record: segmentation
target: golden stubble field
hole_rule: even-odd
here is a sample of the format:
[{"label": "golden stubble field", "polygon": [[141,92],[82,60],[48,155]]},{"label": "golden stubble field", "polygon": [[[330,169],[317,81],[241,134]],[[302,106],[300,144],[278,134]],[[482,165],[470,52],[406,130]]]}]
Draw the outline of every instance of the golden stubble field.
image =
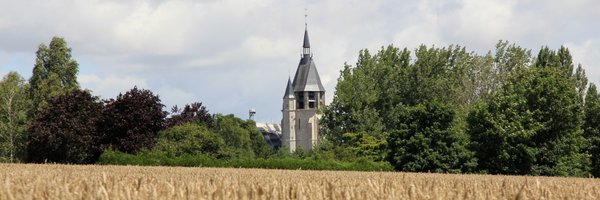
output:
[{"label": "golden stubble field", "polygon": [[0,164],[0,199],[156,199],[600,199],[600,181],[596,179],[544,177],[495,176],[485,175],[458,175],[415,173],[316,171],[247,169],[164,167],[114,166],[81,165],[79,166],[46,164],[41,165],[29,164]]}]

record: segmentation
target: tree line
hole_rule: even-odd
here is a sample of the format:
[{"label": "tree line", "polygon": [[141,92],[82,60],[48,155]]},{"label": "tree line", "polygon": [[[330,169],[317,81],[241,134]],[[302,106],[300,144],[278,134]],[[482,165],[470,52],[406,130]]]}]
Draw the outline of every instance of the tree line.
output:
[{"label": "tree line", "polygon": [[32,77],[26,80],[15,72],[7,73],[0,82],[0,162],[25,162],[96,163],[131,164],[151,164],[283,168],[387,170],[393,168],[398,171],[569,176],[600,176],[600,95],[595,84],[589,84],[582,65],[575,66],[568,48],[562,47],[556,50],[543,46],[535,56],[530,50],[505,41],[498,42],[494,50],[482,55],[467,51],[464,47],[453,45],[441,48],[422,45],[413,51],[392,46],[383,47],[373,55],[369,50],[360,50],[356,65],[345,64],[340,73],[333,101],[321,111],[321,138],[317,147],[312,151],[298,150],[290,155],[287,149],[274,149],[267,144],[253,121],[240,119],[232,115],[212,114],[199,102],[191,103],[180,108],[176,106],[166,113],[159,97],[148,90],[135,87],[110,99],[101,99],[88,90],[81,89],[77,81],[78,64],[71,56],[71,51],[63,38],[54,37],[48,46],[41,44],[37,52]]},{"label": "tree line", "polygon": [[453,45],[444,48],[421,46],[413,51],[392,46],[381,48],[374,56],[367,50],[361,50],[356,66],[346,64],[340,74],[333,100],[323,112],[323,142],[321,147],[336,157],[351,159],[356,157],[390,162],[396,170],[422,172],[446,172],[577,176],[600,175],[599,151],[600,147],[600,108],[598,91],[593,83],[589,84],[583,68],[580,64],[575,69],[569,49],[563,46],[555,51],[543,46],[535,57],[531,50],[500,40],[495,50],[481,56],[462,47]]},{"label": "tree line", "polygon": [[202,153],[216,158],[255,157],[265,156],[273,152],[255,126],[253,121],[239,119],[232,115],[210,114],[200,101],[186,105],[182,109],[175,106],[168,112],[164,111],[160,98],[149,90],[134,88],[118,95],[115,99],[101,99],[88,90],[81,89],[77,81],[78,63],[71,57],[71,49],[63,38],[53,37],[49,45],[41,44],[36,53],[36,60],[31,78],[27,81],[16,72],[9,72],[0,82],[0,162],[30,162],[41,163],[48,162],[82,164],[95,163],[104,152],[108,150],[132,154],[148,151],[160,151],[175,156]]}]

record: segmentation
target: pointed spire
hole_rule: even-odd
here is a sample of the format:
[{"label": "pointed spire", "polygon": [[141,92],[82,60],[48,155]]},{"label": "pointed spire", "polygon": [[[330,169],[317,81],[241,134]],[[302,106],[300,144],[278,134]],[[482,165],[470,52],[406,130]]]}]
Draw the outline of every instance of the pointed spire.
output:
[{"label": "pointed spire", "polygon": [[307,55],[310,54],[310,44],[308,35],[307,26],[307,9],[305,9],[305,29],[303,45],[303,54]]},{"label": "pointed spire", "polygon": [[286,99],[291,99],[295,98],[294,95],[294,90],[292,86],[291,78],[289,76],[288,78],[288,82],[285,93],[283,98]]},{"label": "pointed spire", "polygon": [[305,28],[304,39],[303,44],[303,48],[310,48],[309,38],[308,36],[308,32]]}]

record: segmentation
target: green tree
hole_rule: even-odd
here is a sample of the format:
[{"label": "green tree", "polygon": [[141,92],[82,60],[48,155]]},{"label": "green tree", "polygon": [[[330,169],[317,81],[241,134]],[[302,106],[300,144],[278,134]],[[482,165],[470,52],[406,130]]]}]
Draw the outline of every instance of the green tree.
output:
[{"label": "green tree", "polygon": [[561,66],[560,62],[560,58],[556,55],[556,52],[552,50],[548,47],[544,46],[539,51],[534,64],[535,67],[545,68],[546,67],[559,67]]},{"label": "green tree", "polygon": [[568,48],[561,46],[559,50],[557,51],[556,55],[558,58],[559,64],[558,66],[563,70],[566,77],[570,77],[573,75],[574,65],[572,61],[572,57]]},{"label": "green tree", "polygon": [[30,119],[27,116],[28,109],[30,108],[30,102],[27,96],[28,85],[22,77],[16,72],[9,72],[0,82],[0,160],[12,162],[16,162],[23,161],[26,154],[25,147],[27,127]]},{"label": "green tree", "polygon": [[128,153],[136,153],[143,149],[152,149],[155,144],[158,132],[164,129],[164,121],[167,113],[162,110],[164,106],[158,96],[153,94],[150,90],[140,89],[135,87],[124,94],[119,94],[116,99],[111,99],[107,101],[103,112],[102,129],[106,136],[103,143],[111,146],[116,150]]},{"label": "green tree", "polygon": [[250,132],[242,127],[243,122],[244,121],[232,115],[225,115],[217,114],[216,120],[216,124],[213,130],[222,137],[225,141],[227,148],[228,153],[232,156],[242,154],[246,154],[243,156],[252,156],[251,152],[250,141]]},{"label": "green tree", "polygon": [[[387,114],[384,112],[394,105],[392,101],[398,101],[400,90],[392,85],[402,85],[397,79],[388,76],[396,75],[400,75],[401,68],[408,66],[410,53],[406,49],[400,50],[394,47],[390,46],[383,49],[376,55],[372,56],[368,50],[362,50],[359,54],[358,61],[355,67],[349,65],[345,65],[338,80],[336,87],[336,91],[332,103],[328,106],[324,112],[324,116],[321,122],[324,126],[322,132],[325,140],[330,140],[336,148],[340,146],[355,148],[350,145],[360,145],[354,141],[348,141],[346,137],[351,133],[360,134],[361,138],[366,138],[373,139],[375,143],[384,143],[387,135],[383,118]],[[385,155],[385,151],[371,153],[378,154],[382,157]],[[383,92],[390,89],[390,93]]]},{"label": "green tree", "polygon": [[33,115],[45,106],[46,102],[53,96],[62,94],[70,90],[79,89],[79,85],[77,81],[78,63],[72,58],[71,51],[64,39],[59,37],[53,37],[49,45],[40,44],[36,53],[36,59],[32,76],[29,80],[30,88],[29,94],[33,104],[32,115]]},{"label": "green tree", "polygon": [[259,131],[256,127],[256,123],[254,121],[250,120],[246,120],[246,121],[243,126],[243,127],[249,131],[250,131],[250,145],[255,156],[255,157],[266,158],[276,153],[276,149],[270,146],[267,142],[263,133]]},{"label": "green tree", "polygon": [[389,153],[387,159],[396,169],[402,171],[425,172],[429,171],[442,172],[469,172],[475,167],[476,162],[473,158],[473,153],[466,148],[469,143],[468,136],[455,126],[456,122],[455,113],[450,106],[435,102],[427,102],[410,107],[405,107],[395,111],[402,117],[399,117],[398,129],[392,132],[388,139]]},{"label": "green tree", "polygon": [[179,156],[186,154],[196,155],[197,154],[202,154],[217,158],[222,156],[225,145],[223,138],[209,130],[206,126],[195,123],[187,123],[175,126],[160,132],[158,136],[157,143],[154,149],[155,150],[166,152],[168,155]]},{"label": "green tree", "polygon": [[29,128],[30,133],[27,144],[28,161],[37,163],[50,162],[84,164],[94,163],[98,158],[102,152],[102,148],[101,140],[103,137],[102,132],[98,130],[98,123],[100,119],[103,103],[99,101],[98,97],[93,97],[88,91],[73,90],[65,94],[58,96],[52,98],[44,109],[32,123]]},{"label": "green tree", "polygon": [[455,103],[459,106],[460,110],[459,115],[466,115],[472,104],[480,100],[487,101],[490,95],[495,91],[503,86],[511,74],[518,70],[523,69],[528,67],[531,61],[531,55],[530,50],[525,49],[518,46],[507,41],[500,40],[497,44],[494,52],[489,52],[483,56],[479,56],[462,52],[461,55],[470,55],[468,56],[462,56],[461,63],[464,63],[456,73],[459,83],[462,79],[462,84],[455,88],[456,99]]},{"label": "green tree", "polygon": [[586,92],[586,89],[588,85],[588,80],[586,76],[585,71],[582,66],[583,65],[579,64],[576,70],[575,75],[575,79],[576,87],[581,103],[583,104]]},{"label": "green tree", "polygon": [[[469,104],[479,98],[479,94],[483,89],[478,80],[468,81],[464,80],[480,72],[475,72],[475,66],[479,67],[483,61],[472,53],[467,52],[462,46],[451,46],[444,48],[427,47],[423,45],[415,50],[415,61],[411,63],[411,51],[390,46],[381,49],[377,54],[373,55],[367,50],[360,51],[356,66],[345,65],[340,75],[332,103],[323,111],[324,116],[321,122],[325,126],[322,130],[325,139],[331,141],[334,146],[344,146],[355,149],[349,152],[360,152],[354,150],[362,149],[361,145],[367,144],[385,144],[389,133],[397,130],[396,118],[399,117],[391,111],[408,106],[413,106],[428,101],[449,102],[460,110],[461,115],[465,115]],[[384,158],[386,151],[368,153],[370,158]],[[368,143],[356,142],[361,140],[351,140],[355,135],[362,139],[369,139]],[[375,152],[381,148],[373,148]],[[489,58],[485,62],[491,62]],[[488,67],[493,65],[488,63]]]},{"label": "green tree", "polygon": [[597,87],[592,83],[588,89],[587,94],[585,98],[585,106],[584,110],[585,115],[584,130],[584,135],[589,142],[590,145],[587,152],[591,155],[591,173],[596,177],[600,177],[600,96],[597,90]]},{"label": "green tree", "polygon": [[345,142],[342,147],[347,149],[351,154],[349,154],[357,158],[361,158],[374,161],[384,161],[386,153],[381,153],[387,151],[387,141],[379,139],[375,137],[364,132],[360,132],[356,133],[347,133],[343,134],[343,139]]},{"label": "green tree", "polygon": [[250,120],[243,120],[232,115],[228,115],[216,114],[215,124],[212,128],[213,131],[224,139],[226,146],[226,154],[230,157],[255,157],[253,156],[265,157],[272,153],[271,149],[266,142],[262,134],[257,129],[254,121]]},{"label": "green tree", "polygon": [[585,175],[588,165],[588,158],[583,152],[585,144],[581,128],[582,123],[581,106],[574,83],[571,79],[564,76],[564,68],[547,66],[521,70],[513,75],[504,87],[495,93],[487,104],[482,104],[475,107],[468,117],[469,131],[472,142],[472,146],[479,163],[479,169],[491,173],[549,175]]},{"label": "green tree", "polygon": [[566,78],[571,78],[573,74],[574,66],[572,61],[572,57],[567,47],[561,46],[559,50],[557,51],[550,50],[547,46],[541,48],[539,52],[535,63],[534,64],[535,67],[545,68],[546,67],[552,67],[559,68],[563,73]]},{"label": "green tree", "polygon": [[500,40],[496,45],[494,57],[494,66],[495,75],[493,79],[489,79],[493,81],[493,87],[488,91],[490,94],[503,86],[513,72],[527,68],[528,68],[532,60],[531,50],[525,49],[515,44],[511,44],[507,41]]}]

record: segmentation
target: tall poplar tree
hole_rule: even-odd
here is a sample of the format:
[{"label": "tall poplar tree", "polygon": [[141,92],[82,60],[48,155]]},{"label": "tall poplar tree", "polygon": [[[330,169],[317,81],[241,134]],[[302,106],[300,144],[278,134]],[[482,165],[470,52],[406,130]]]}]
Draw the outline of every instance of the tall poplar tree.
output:
[{"label": "tall poplar tree", "polygon": [[595,177],[600,177],[600,95],[598,94],[597,87],[592,83],[588,89],[587,94],[585,98],[585,105],[584,109],[585,113],[584,131],[584,135],[589,142],[590,145],[588,149],[588,153],[591,154],[591,163],[592,167],[591,172]]},{"label": "tall poplar tree", "polygon": [[575,78],[575,82],[577,90],[581,102],[583,105],[583,101],[585,97],[586,91],[587,85],[588,87],[588,80],[586,76],[585,71],[580,63],[576,69],[576,70],[574,78]]},{"label": "tall poplar tree", "polygon": [[72,57],[71,50],[64,39],[60,37],[53,37],[49,45],[40,44],[36,53],[36,61],[33,70],[32,76],[29,80],[30,87],[29,94],[32,101],[32,115],[35,115],[44,106],[45,106],[50,98],[74,89],[79,89],[79,85],[77,81],[78,64]]}]

